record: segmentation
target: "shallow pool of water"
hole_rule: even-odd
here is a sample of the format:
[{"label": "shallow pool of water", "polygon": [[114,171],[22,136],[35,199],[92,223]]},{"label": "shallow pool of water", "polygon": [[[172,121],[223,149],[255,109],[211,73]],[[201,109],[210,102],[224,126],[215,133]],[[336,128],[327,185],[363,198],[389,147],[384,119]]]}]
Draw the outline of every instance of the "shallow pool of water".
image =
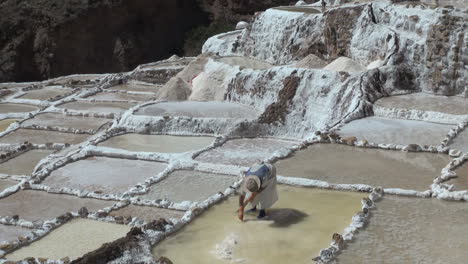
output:
[{"label": "shallow pool of water", "polygon": [[5,120],[0,120],[0,132],[2,132],[6,130],[11,124],[17,121],[16,119],[3,119]]},{"label": "shallow pool of water", "polygon": [[87,99],[105,100],[114,101],[112,100],[123,101],[139,101],[143,102],[144,101],[151,101],[155,99],[155,95],[139,94],[131,94],[116,92],[102,92],[95,95],[88,97]]},{"label": "shallow pool of water", "polygon": [[458,134],[449,146],[450,148],[454,148],[465,152],[468,152],[468,128],[465,128],[465,130]]},{"label": "shallow pool of water", "polygon": [[365,139],[369,142],[389,144],[408,144],[431,145],[439,145],[453,126],[432,123],[420,121],[391,119],[376,117],[370,117],[353,121],[347,124],[340,129],[339,133],[342,137],[355,136],[360,140]]},{"label": "shallow pool of water", "polygon": [[111,242],[126,235],[130,230],[130,226],[107,223],[85,219],[76,219],[56,229],[41,239],[6,256],[6,259],[16,261],[32,256],[37,258],[41,257],[57,260],[67,256],[72,260],[77,258],[91,251],[98,249],[102,244]]},{"label": "shallow pool of water", "polygon": [[144,92],[148,92],[157,93],[159,90],[161,86],[157,85],[146,85],[135,83],[126,83],[128,84],[124,84],[116,86],[115,86],[108,88],[109,90],[126,91]]},{"label": "shallow pool of water", "polygon": [[458,177],[447,182],[445,183],[450,184],[454,184],[456,190],[468,190],[468,163],[465,162],[464,165],[463,165],[455,170],[456,173]]},{"label": "shallow pool of water", "polygon": [[3,242],[7,242],[16,240],[21,236],[27,236],[31,234],[31,230],[26,228],[19,227],[0,224],[0,244]]},{"label": "shallow pool of water", "polygon": [[468,238],[467,234],[468,226],[466,219],[468,215],[468,207],[466,203],[460,202],[450,202],[433,199],[413,198],[393,196],[385,196],[383,200],[377,204],[377,210],[374,211],[367,227],[357,234],[355,238],[339,256],[339,263],[381,263],[385,264],[396,263],[465,263],[468,258]]},{"label": "shallow pool of water", "polygon": [[66,187],[76,189],[81,189],[91,191],[99,191],[107,193],[123,193],[138,183],[142,183],[147,179],[157,175],[165,169],[167,165],[164,163],[103,157],[91,157],[86,159],[71,163],[54,171],[44,180],[43,184],[58,188]]},{"label": "shallow pool of water", "polygon": [[208,146],[214,141],[214,137],[197,137],[181,136],[159,135],[131,134],[126,134],[113,137],[99,144],[101,146],[124,149],[132,151],[158,152],[163,153],[176,153],[192,151],[204,148]]},{"label": "shallow pool of water", "polygon": [[401,151],[395,151],[352,147],[344,145],[334,144],[316,144],[308,147],[307,149],[296,152],[292,157],[276,162],[279,175],[314,179],[326,181],[331,183],[364,184],[375,186],[381,186],[387,188],[399,188],[423,191],[430,189],[433,179],[437,178],[440,174],[441,169],[449,163],[450,158],[446,155],[427,153],[409,153]]},{"label": "shallow pool of water", "polygon": [[87,130],[91,129],[96,130],[104,124],[111,121],[111,119],[99,118],[90,117],[74,116],[68,116],[63,114],[51,113],[45,113],[37,115],[32,119],[27,120],[21,124],[25,126],[36,125],[45,126],[58,127],[69,128],[69,127],[83,130]]},{"label": "shallow pool of water", "polygon": [[62,96],[69,92],[70,92],[74,89],[58,86],[53,86],[49,87],[45,87],[41,89],[35,90],[26,91],[26,94],[20,97],[22,99],[26,99],[39,100],[44,101],[52,99],[57,96]]},{"label": "shallow pool of water", "polygon": [[236,139],[228,141],[221,146],[203,153],[199,155],[195,160],[209,163],[222,164],[244,166],[251,166],[254,162],[259,162],[271,157],[275,151],[282,151],[297,144],[297,142],[291,141],[273,139],[263,138],[257,138],[253,139]]},{"label": "shallow pool of water", "polygon": [[59,108],[63,108],[75,110],[80,111],[87,111],[103,113],[121,113],[134,106],[134,103],[117,102],[93,102],[79,101],[75,101],[58,106]]},{"label": "shallow pool of water", "polygon": [[30,112],[35,111],[39,109],[39,107],[31,105],[21,104],[5,103],[1,103],[0,106],[0,113],[15,113]]},{"label": "shallow pool of water", "polygon": [[19,215],[20,218],[30,221],[43,220],[50,220],[68,212],[78,212],[81,207],[86,207],[90,212],[94,212],[100,209],[111,206],[116,203],[113,201],[107,201],[95,199],[81,198],[74,196],[62,194],[53,194],[42,191],[22,190],[0,200],[0,216],[8,216]]},{"label": "shallow pool of water", "polygon": [[180,170],[172,173],[166,178],[150,187],[149,193],[140,196],[145,199],[154,200],[167,198],[169,200],[174,202],[189,201],[202,201],[215,194],[218,192],[223,192],[238,179],[234,176],[184,170]]},{"label": "shallow pool of water", "polygon": [[41,160],[54,152],[55,151],[49,150],[31,150],[19,156],[9,160],[1,164],[0,165],[0,173],[4,174],[13,175],[30,175],[33,171],[36,166],[39,162]]},{"label": "shallow pool of water", "polygon": [[0,138],[0,144],[19,144],[27,141],[34,144],[59,143],[64,143],[77,144],[82,142],[86,140],[90,135],[86,134],[81,134],[67,133],[52,131],[43,130],[23,129],[18,129]]},{"label": "shallow pool of water", "polygon": [[222,102],[203,102],[187,101],[185,102],[171,102],[152,104],[141,108],[134,114],[138,115],[161,116],[185,116],[199,118],[245,118],[249,119],[257,117],[259,113],[254,109],[247,106],[243,106],[239,104]]},{"label": "shallow pool of water", "polygon": [[178,219],[182,217],[185,213],[185,211],[172,210],[148,206],[129,205],[121,209],[111,212],[110,215],[115,216],[120,216],[127,217],[125,216],[137,217],[147,222],[150,222],[154,220],[158,220],[161,218],[169,219],[174,218]]},{"label": "shallow pool of water", "polygon": [[[340,233],[349,225],[352,216],[360,210],[361,205],[360,200],[364,195],[359,193],[338,192],[285,186],[279,186],[279,193],[280,199],[268,213],[270,221],[257,221],[254,214],[248,214],[244,222],[240,222],[237,218],[236,212],[238,203],[236,197],[232,197],[209,210],[196,219],[189,225],[176,234],[168,238],[156,246],[153,252],[156,257],[165,256],[177,264],[190,263],[240,263],[268,264],[273,263],[312,263],[311,258],[317,256],[320,250],[328,246],[331,241],[332,234],[336,232]],[[233,254],[222,254],[230,251]]]},{"label": "shallow pool of water", "polygon": [[15,185],[19,184],[19,182],[5,179],[0,179],[0,193],[5,189]]}]

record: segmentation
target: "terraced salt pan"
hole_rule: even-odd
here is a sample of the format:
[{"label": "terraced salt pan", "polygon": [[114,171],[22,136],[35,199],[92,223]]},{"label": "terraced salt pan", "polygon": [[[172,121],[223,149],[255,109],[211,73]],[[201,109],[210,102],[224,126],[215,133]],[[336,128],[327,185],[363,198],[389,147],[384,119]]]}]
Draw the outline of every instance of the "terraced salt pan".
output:
[{"label": "terraced salt pan", "polygon": [[3,119],[5,120],[0,120],[0,132],[2,132],[6,130],[11,124],[17,121],[16,119]]},{"label": "terraced salt pan", "polygon": [[388,97],[385,97],[375,102],[375,106],[388,108],[409,109],[413,109],[417,110],[438,112],[455,115],[468,115],[468,98],[459,97],[453,96],[448,97],[444,96],[440,96],[422,93],[414,93],[412,94]]},{"label": "terraced salt pan", "polygon": [[202,201],[215,194],[218,192],[223,192],[236,181],[236,177],[226,175],[184,170],[181,170],[170,173],[168,177],[159,182],[150,186],[150,191],[146,194],[140,196],[145,199],[152,200],[162,199],[166,198],[172,202],[193,201]]},{"label": "terraced salt pan", "polygon": [[456,173],[458,177],[446,182],[448,184],[454,184],[456,190],[468,190],[468,163],[465,163],[465,164],[455,170]]},{"label": "terraced salt pan", "polygon": [[85,111],[111,113],[121,113],[134,106],[134,103],[121,102],[95,102],[79,101],[75,101],[58,106],[59,108],[70,109],[80,111]]},{"label": "terraced salt pan", "polygon": [[31,230],[24,228],[15,226],[11,226],[0,224],[0,244],[3,242],[8,242],[19,239],[18,238],[18,237],[23,236],[27,236],[31,234]]},{"label": "terraced salt pan", "polygon": [[146,106],[136,111],[135,115],[164,116],[185,116],[199,118],[243,118],[252,119],[258,116],[258,111],[250,107],[241,105],[240,104],[221,102],[204,102],[187,101],[183,102],[173,102],[159,103]]},{"label": "terraced salt pan", "polygon": [[246,166],[251,166],[254,162],[259,162],[271,157],[275,151],[283,151],[298,143],[298,142],[264,138],[256,138],[254,139],[236,139],[228,141],[221,146],[201,154],[195,159],[198,161],[210,163],[231,165]]},{"label": "terraced salt pan", "polygon": [[35,111],[39,109],[39,107],[31,105],[20,104],[6,103],[0,103],[0,114],[9,113],[16,113],[31,112]]},{"label": "terraced salt pan", "polygon": [[449,147],[452,148],[458,149],[465,152],[468,152],[468,128],[465,128],[465,130],[458,134],[453,140]]},{"label": "terraced salt pan", "polygon": [[86,207],[90,212],[94,212],[104,208],[112,206],[115,202],[95,199],[81,198],[74,196],[62,194],[53,194],[42,191],[22,190],[0,200],[0,216],[8,216],[19,215],[19,219],[24,219],[29,221],[50,220],[68,212],[77,212],[82,207]]},{"label": "terraced salt pan", "polygon": [[430,189],[433,180],[439,176],[441,171],[450,161],[449,157],[446,155],[427,153],[409,153],[401,151],[395,151],[353,147],[336,144],[314,144],[303,150],[296,152],[292,157],[276,162],[277,171],[278,175],[306,178],[325,181],[338,184],[367,184],[373,186],[381,186],[385,188],[398,188],[422,191]]},{"label": "terraced salt pan", "polygon": [[114,86],[107,89],[111,90],[124,91],[144,92],[148,92],[157,93],[159,90],[161,86],[157,85],[146,85],[135,83],[127,83],[122,85]]},{"label": "terraced salt pan", "polygon": [[126,235],[130,230],[130,226],[107,223],[85,219],[76,219],[54,230],[43,238],[6,256],[6,259],[16,261],[32,256],[38,258],[40,257],[58,260],[67,256],[72,260],[77,258],[91,251],[98,249],[102,244],[111,242]]},{"label": "terraced salt pan", "polygon": [[106,123],[111,121],[110,119],[89,117],[77,116],[68,116],[63,114],[51,113],[45,113],[37,115],[32,119],[27,120],[21,124],[27,126],[35,125],[44,126],[58,127],[67,128],[74,128],[82,130],[88,130],[93,129],[94,131]]},{"label": "terraced salt pan", "polygon": [[34,169],[39,162],[41,160],[54,152],[55,151],[49,150],[31,150],[27,152],[5,162],[0,164],[0,173],[10,175],[31,175]]},{"label": "terraced salt pan", "polygon": [[165,169],[167,165],[163,163],[137,160],[132,160],[102,157],[91,157],[86,159],[77,161],[69,164],[54,171],[43,181],[43,184],[57,188],[69,188],[97,192],[112,193],[116,194],[125,192],[138,183],[142,183],[147,179],[156,176]]},{"label": "terraced salt pan", "polygon": [[377,117],[370,117],[353,121],[347,124],[340,129],[339,133],[342,137],[355,136],[360,140],[365,139],[373,143],[396,144],[400,144],[439,145],[453,126],[426,122],[422,121],[392,119]]},{"label": "terraced salt pan", "polygon": [[128,206],[110,213],[111,216],[120,216],[127,217],[125,216],[137,217],[147,222],[151,222],[151,221],[160,219],[161,218],[169,219],[174,218],[178,219],[182,217],[185,212],[183,211],[172,210],[147,206],[128,205]]},{"label": "terraced salt pan", "polygon": [[142,101],[140,102],[147,101],[151,101],[155,99],[155,95],[139,94],[131,94],[116,92],[102,92],[95,95],[86,98],[89,99],[102,100],[106,100],[113,101],[111,100],[122,101]]},{"label": "terraced salt pan", "polygon": [[176,153],[192,151],[204,148],[208,146],[214,141],[214,137],[198,137],[180,136],[158,135],[130,134],[125,134],[123,135],[113,137],[99,144],[101,146],[116,148],[119,148],[131,151],[159,152],[162,153]]},{"label": "terraced salt pan", "polygon": [[282,263],[310,263],[312,258],[316,256],[322,248],[328,247],[331,241],[332,234],[336,232],[341,233],[349,225],[352,216],[360,210],[361,205],[360,200],[364,195],[357,193],[329,191],[315,189],[297,188],[286,186],[279,186],[279,200],[269,212],[269,221],[258,221],[255,214],[246,214],[244,223],[238,220],[236,212],[238,204],[238,197],[232,197],[207,211],[175,235],[167,238],[155,247],[153,252],[156,257],[166,256],[175,263],[254,263],[259,264]]},{"label": "terraced salt pan", "polygon": [[90,136],[86,134],[81,134],[67,133],[52,131],[44,130],[22,129],[18,129],[0,138],[0,144],[18,144],[27,141],[34,144],[59,143],[64,143],[77,144],[87,140],[85,139]]},{"label": "terraced salt pan", "polygon": [[60,86],[48,86],[50,87],[45,87],[41,89],[27,91],[26,94],[20,97],[22,99],[28,99],[46,101],[51,99],[57,96],[62,96],[69,92],[71,92],[73,89]]},{"label": "terraced salt pan", "polygon": [[265,70],[270,68],[274,66],[269,63],[264,61],[263,61],[250,58],[246,57],[223,57],[219,59],[218,60],[218,61],[234,66],[238,66],[241,68],[247,68],[257,70]]},{"label": "terraced salt pan", "polygon": [[467,234],[468,226],[466,219],[468,212],[468,207],[466,203],[456,202],[449,202],[436,199],[429,199],[411,198],[396,196],[385,196],[383,200],[377,204],[377,209],[373,213],[368,226],[357,234],[355,238],[339,256],[339,263],[343,264],[350,263],[380,263],[384,264],[397,263],[465,263],[468,258],[468,238]]},{"label": "terraced salt pan", "polygon": [[0,193],[5,189],[18,184],[20,182],[12,181],[13,180],[0,179]]}]

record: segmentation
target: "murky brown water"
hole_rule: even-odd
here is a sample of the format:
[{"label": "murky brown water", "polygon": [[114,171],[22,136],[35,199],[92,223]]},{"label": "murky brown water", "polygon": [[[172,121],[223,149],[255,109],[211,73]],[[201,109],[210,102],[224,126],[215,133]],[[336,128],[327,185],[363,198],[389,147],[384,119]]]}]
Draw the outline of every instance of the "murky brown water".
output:
[{"label": "murky brown water", "polygon": [[14,226],[9,226],[1,224],[0,225],[0,244],[3,242],[7,242],[11,241],[16,240],[21,236],[26,236],[32,233],[30,229]]},{"label": "murky brown water", "polygon": [[[169,258],[175,263],[254,263],[258,264],[283,263],[311,263],[311,258],[317,256],[320,250],[328,246],[331,241],[331,237],[334,232],[341,233],[349,224],[353,215],[360,210],[360,199],[365,195],[358,193],[339,192],[284,186],[279,186],[279,193],[280,199],[268,213],[270,221],[257,221],[254,214],[247,214],[245,223],[240,222],[237,218],[237,197],[232,197],[206,212],[185,228],[173,236],[168,238],[156,246],[153,252],[156,257],[163,255]],[[217,250],[217,245],[226,247],[226,251],[232,251],[231,260],[220,260],[222,250]],[[226,243],[229,238],[234,239],[236,243]]]},{"label": "murky brown water", "polygon": [[17,144],[22,143],[26,141],[36,144],[57,143],[64,143],[77,144],[82,142],[86,140],[90,135],[86,134],[81,134],[67,133],[52,131],[43,130],[23,129],[18,129],[0,138],[0,144]]},{"label": "murky brown water", "polygon": [[112,102],[95,102],[78,101],[74,102],[68,103],[58,106],[59,108],[63,108],[81,111],[101,112],[110,113],[121,113],[134,106],[136,105],[134,103]]},{"label": "murky brown water", "polygon": [[[5,189],[12,186],[19,184],[19,182],[5,179],[0,179],[0,193]],[[0,166],[2,166],[1,164]]]},{"label": "murky brown water", "polygon": [[26,94],[20,97],[22,99],[28,99],[45,101],[53,98],[57,96],[61,96],[67,93],[72,91],[74,89],[62,87],[47,87],[37,90],[35,90],[27,91]]},{"label": "murky brown water", "polygon": [[43,238],[6,256],[8,260],[18,261],[31,256],[53,259],[57,260],[67,256],[72,260],[77,258],[89,252],[99,248],[102,244],[111,242],[126,235],[130,230],[129,226],[107,223],[85,219],[76,219],[54,230]]},{"label": "murky brown water", "polygon": [[340,129],[339,134],[344,137],[351,136],[355,136],[359,139],[365,139],[373,143],[396,144],[409,144],[432,145],[439,145],[453,126],[432,123],[420,121],[391,119],[376,117],[370,117],[353,121],[347,124]]},{"label": "murky brown water", "polygon": [[173,218],[181,218],[185,213],[185,211],[179,211],[159,208],[148,206],[129,205],[121,209],[111,212],[110,215],[115,216],[124,216],[124,217],[128,216],[137,217],[147,222],[148,222],[162,218],[168,219]]},{"label": "murky brown water", "polygon": [[54,152],[55,151],[49,150],[31,150],[19,156],[9,160],[7,162],[0,164],[0,173],[11,175],[30,175],[33,171],[36,166],[39,162],[41,160]]},{"label": "murky brown water", "polygon": [[35,111],[39,109],[39,107],[31,105],[21,104],[4,103],[0,103],[0,113],[15,113],[30,112]]},{"label": "murky brown water", "polygon": [[198,137],[180,136],[158,135],[130,134],[126,134],[114,137],[113,137],[99,144],[101,146],[124,149],[132,151],[161,152],[159,153],[176,153],[192,151],[204,148],[208,146],[214,141],[214,137]]},{"label": "murky brown water", "polygon": [[447,182],[445,183],[450,184],[454,184],[456,190],[468,190],[468,163],[465,162],[462,166],[456,169],[455,172],[456,172],[458,177]]},{"label": "murky brown water", "polygon": [[138,115],[161,116],[185,116],[199,118],[256,118],[259,113],[254,109],[247,106],[243,106],[239,104],[222,102],[204,102],[186,101],[184,102],[171,102],[152,104],[141,108],[134,114]]},{"label": "murky brown water", "polygon": [[6,130],[11,124],[17,121],[16,119],[3,119],[5,120],[0,120],[0,132],[2,132]]},{"label": "murky brown water", "polygon": [[79,198],[75,196],[60,194],[53,194],[42,191],[22,190],[4,198],[0,199],[0,216],[8,216],[19,215],[20,218],[30,221],[43,220],[50,220],[68,212],[77,212],[82,206],[86,207],[90,212],[94,212],[100,209],[111,206],[116,202],[95,199],[83,198]]},{"label": "murky brown water", "polygon": [[326,181],[332,183],[363,184],[368,184],[374,186],[380,186],[388,188],[399,188],[415,190],[428,190],[434,179],[440,175],[440,170],[449,163],[450,159],[447,155],[434,154],[430,153],[409,153],[401,151],[395,151],[372,149],[359,148],[336,144],[316,144],[308,147],[307,149],[299,151],[291,157],[287,159],[281,160],[276,163],[279,175],[314,179]]},{"label": "murky brown water", "polygon": [[238,177],[226,175],[184,170],[180,170],[172,173],[166,178],[150,187],[149,193],[140,196],[145,199],[154,200],[167,198],[169,200],[174,202],[189,201],[202,201],[215,194],[220,191],[223,192],[238,179],[236,178]]},{"label": "murky brown water", "polygon": [[137,94],[130,94],[114,92],[103,92],[89,97],[86,99],[107,100],[112,100],[131,101],[150,101],[155,99],[155,95]]},{"label": "murky brown water", "polygon": [[66,187],[76,189],[82,189],[90,191],[101,191],[107,193],[121,193],[128,190],[139,182],[143,182],[149,178],[155,176],[161,172],[166,168],[167,164],[164,163],[134,160],[100,157],[93,157],[71,163],[54,171],[44,180],[43,184],[58,188]]},{"label": "murky brown water", "polygon": [[27,120],[22,124],[26,126],[33,125],[39,125],[43,126],[62,127],[67,128],[69,127],[83,130],[96,129],[100,127],[104,124],[111,121],[111,119],[99,118],[90,117],[74,116],[69,116],[61,114],[51,113],[45,113],[37,115],[32,119]]},{"label": "murky brown water", "polygon": [[126,83],[128,84],[124,84],[116,86],[115,86],[108,88],[109,90],[128,91],[144,92],[148,92],[157,93],[161,87],[162,86],[156,85],[143,85],[135,83]]},{"label": "murky brown water", "polygon": [[449,114],[460,115],[464,115],[468,114],[468,98],[452,96],[449,97],[433,95],[422,93],[416,93],[414,94],[404,95],[388,97],[385,97],[375,102],[375,105],[388,108],[396,108],[413,109],[427,111],[432,111],[445,113]]},{"label": "murky brown water", "polygon": [[271,157],[274,152],[283,150],[297,144],[297,142],[291,141],[273,139],[263,138],[257,138],[253,139],[236,139],[228,141],[221,146],[209,151],[203,153],[196,158],[197,161],[219,164],[223,164],[245,166],[250,166],[254,163],[258,162]]},{"label": "murky brown water", "polygon": [[369,224],[366,229],[358,233],[355,239],[339,257],[339,263],[380,263],[384,264],[397,263],[465,263],[468,258],[468,238],[467,234],[468,226],[466,219],[468,215],[468,207],[466,203],[458,202],[450,202],[433,199],[412,198],[393,196],[386,196],[383,200],[377,204],[377,210],[373,214]]}]

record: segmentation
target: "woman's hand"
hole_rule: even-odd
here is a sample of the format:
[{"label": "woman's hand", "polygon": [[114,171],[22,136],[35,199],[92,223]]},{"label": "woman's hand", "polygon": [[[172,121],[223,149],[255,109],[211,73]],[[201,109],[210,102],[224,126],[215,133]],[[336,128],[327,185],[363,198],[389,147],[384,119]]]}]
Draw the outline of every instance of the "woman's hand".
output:
[{"label": "woman's hand", "polygon": [[242,205],[238,210],[238,216],[239,220],[243,221],[244,215],[244,208]]}]

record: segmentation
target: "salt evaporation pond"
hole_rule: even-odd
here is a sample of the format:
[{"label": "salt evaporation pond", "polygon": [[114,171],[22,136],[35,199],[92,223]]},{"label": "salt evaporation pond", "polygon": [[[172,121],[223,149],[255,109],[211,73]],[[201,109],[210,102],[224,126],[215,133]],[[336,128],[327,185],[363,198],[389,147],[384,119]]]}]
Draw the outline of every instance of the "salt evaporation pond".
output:
[{"label": "salt evaporation pond", "polygon": [[259,138],[249,139],[245,138],[243,139],[234,139],[228,141],[221,146],[203,153],[199,155],[196,159],[198,161],[210,163],[243,166],[251,166],[253,163],[262,161],[265,159],[270,158],[275,151],[282,152],[298,143],[294,141],[281,140],[265,138]]},{"label": "salt evaporation pond", "polygon": [[450,184],[454,184],[456,190],[460,190],[458,191],[464,190],[468,190],[468,163],[465,162],[464,165],[463,165],[455,170],[456,173],[458,177],[444,183]]},{"label": "salt evaporation pond", "polygon": [[173,218],[180,219],[185,213],[185,211],[172,210],[148,206],[129,205],[121,209],[112,212],[108,215],[115,216],[121,216],[125,217],[129,216],[133,217],[137,217],[147,222],[150,222],[154,220],[159,220],[160,218],[169,219]]},{"label": "salt evaporation pond", "polygon": [[79,144],[91,135],[86,134],[82,134],[68,133],[52,131],[44,130],[22,129],[18,129],[0,138],[0,144],[19,144],[27,141],[34,144],[59,143]]},{"label": "salt evaporation pond", "polygon": [[451,144],[448,146],[451,148],[457,149],[466,152],[468,152],[468,128],[464,128],[466,129],[460,133],[453,139]]},{"label": "salt evaporation pond", "polygon": [[20,155],[5,162],[0,164],[0,173],[10,175],[30,175],[33,171],[36,166],[39,162],[39,161],[43,159],[54,152],[53,150],[30,150],[25,153]]},{"label": "salt evaporation pond", "polygon": [[5,189],[15,185],[19,184],[19,182],[11,180],[5,179],[0,179],[0,193]]},{"label": "salt evaporation pond", "polygon": [[279,175],[312,179],[326,181],[330,183],[343,184],[367,184],[373,186],[381,186],[387,188],[398,188],[422,191],[430,189],[433,180],[439,176],[441,169],[449,163],[450,158],[446,155],[419,152],[417,153],[352,147],[338,144],[314,144],[303,150],[296,152],[292,157],[278,161],[276,164]]},{"label": "salt evaporation pond", "polygon": [[185,116],[197,118],[239,118],[254,119],[259,115],[258,111],[253,108],[239,104],[223,102],[207,102],[185,101],[183,102],[169,102],[152,104],[141,108],[134,113],[137,115],[160,116]]},{"label": "salt evaporation pond", "polygon": [[45,258],[57,260],[68,256],[71,260],[78,258],[91,251],[98,249],[102,244],[111,242],[125,236],[130,230],[130,226],[102,222],[85,219],[75,219],[56,229],[41,239],[27,246],[21,248],[6,256],[6,260],[19,261],[32,256],[38,258]]},{"label": "salt evaporation pond", "polygon": [[73,91],[73,89],[60,86],[48,86],[50,87],[45,87],[41,89],[26,91],[26,95],[20,96],[21,99],[28,99],[46,101],[52,99],[57,96],[62,96],[69,92]]},{"label": "salt evaporation pond", "polygon": [[[179,232],[163,241],[155,247],[153,252],[156,257],[165,256],[177,264],[188,263],[250,263],[262,264],[281,263],[310,263],[312,258],[318,255],[320,250],[329,246],[333,232],[341,233],[350,224],[352,216],[360,210],[361,206],[360,199],[365,195],[358,193],[331,191],[284,186],[279,186],[279,201],[269,212],[269,221],[258,221],[255,214],[247,214],[243,223],[238,220],[236,212],[238,204],[238,197],[232,197],[225,201],[212,207]],[[223,252],[227,258],[222,260]],[[226,253],[232,250],[232,256]],[[229,239],[237,242],[229,243]]]},{"label": "salt evaporation pond", "polygon": [[155,95],[141,94],[132,94],[116,92],[102,92],[95,95],[86,98],[89,99],[115,101],[142,101],[140,102],[146,101],[150,101],[155,99]]},{"label": "salt evaporation pond", "polygon": [[125,134],[123,135],[115,136],[99,144],[100,146],[123,149],[131,151],[160,152],[158,153],[176,153],[192,151],[205,148],[214,142],[214,137],[201,137],[181,136],[159,135],[131,134]]},{"label": "salt evaporation pond", "polygon": [[165,163],[135,160],[101,157],[89,157],[89,158],[71,163],[52,172],[42,183],[55,188],[64,188],[64,187],[95,192],[116,193],[122,193],[127,191],[138,183],[142,183],[149,178],[154,177],[164,170],[168,166]]},{"label": "salt evaporation pond", "polygon": [[20,219],[31,221],[35,221],[40,220],[44,221],[53,219],[68,212],[78,212],[81,207],[86,207],[90,212],[94,212],[104,208],[112,206],[115,202],[88,198],[81,198],[69,195],[48,193],[44,191],[22,190],[4,198],[0,199],[0,216],[9,216],[18,215]]},{"label": "salt evaporation pond", "polygon": [[41,126],[45,126],[67,128],[72,128],[84,130],[95,130],[97,129],[106,123],[111,121],[111,119],[101,118],[88,117],[78,116],[71,116],[62,114],[54,113],[43,113],[37,115],[33,118],[29,119],[22,123],[22,125],[27,126],[36,125]]},{"label": "salt evaporation pond", "polygon": [[0,132],[2,132],[6,130],[11,124],[17,121],[16,119],[3,119],[5,120],[0,120]]},{"label": "salt evaporation pond", "polygon": [[456,115],[468,115],[468,98],[453,96],[448,97],[444,96],[440,96],[423,93],[413,93],[415,94],[403,95],[397,96],[385,97],[375,102],[375,106],[387,108],[408,109],[413,109],[417,110],[438,112]]},{"label": "salt evaporation pond", "polygon": [[192,201],[202,201],[215,194],[218,192],[224,192],[231,185],[235,182],[237,178],[233,176],[195,171],[181,170],[170,173],[167,178],[150,186],[150,189],[148,193],[140,196],[141,198],[149,200],[167,199],[173,202]]},{"label": "salt evaporation pond", "polygon": [[340,129],[339,133],[342,137],[355,136],[360,140],[365,139],[372,143],[395,144],[400,144],[439,145],[453,126],[432,123],[420,121],[391,119],[378,117],[370,117],[353,121],[345,125]]},{"label": "salt evaporation pond", "polygon": [[0,103],[0,114],[9,113],[16,113],[31,112],[35,111],[39,109],[39,107],[31,105],[22,104],[4,103]]},{"label": "salt evaporation pond", "polygon": [[16,240],[21,236],[25,237],[31,234],[31,230],[30,229],[14,226],[0,224],[0,244],[3,242],[7,242],[11,241]]},{"label": "salt evaporation pond", "polygon": [[60,108],[69,109],[79,111],[86,111],[102,113],[121,113],[134,106],[135,106],[135,103],[123,102],[102,102],[80,101],[76,101],[57,106]]},{"label": "salt evaporation pond", "polygon": [[152,85],[146,84],[132,83],[131,82],[124,84],[111,87],[108,88],[108,90],[126,91],[127,92],[131,91],[136,92],[146,92],[157,93],[159,90],[161,86],[159,85]]},{"label": "salt evaporation pond", "polygon": [[462,202],[451,202],[434,199],[413,198],[387,195],[383,200],[377,203],[377,210],[373,211],[372,215],[366,228],[358,233],[355,238],[339,256],[339,263],[345,264],[366,263],[380,263],[384,264],[403,263],[465,263],[468,258],[468,239],[466,232],[468,225],[466,219],[468,215],[468,206]]}]

